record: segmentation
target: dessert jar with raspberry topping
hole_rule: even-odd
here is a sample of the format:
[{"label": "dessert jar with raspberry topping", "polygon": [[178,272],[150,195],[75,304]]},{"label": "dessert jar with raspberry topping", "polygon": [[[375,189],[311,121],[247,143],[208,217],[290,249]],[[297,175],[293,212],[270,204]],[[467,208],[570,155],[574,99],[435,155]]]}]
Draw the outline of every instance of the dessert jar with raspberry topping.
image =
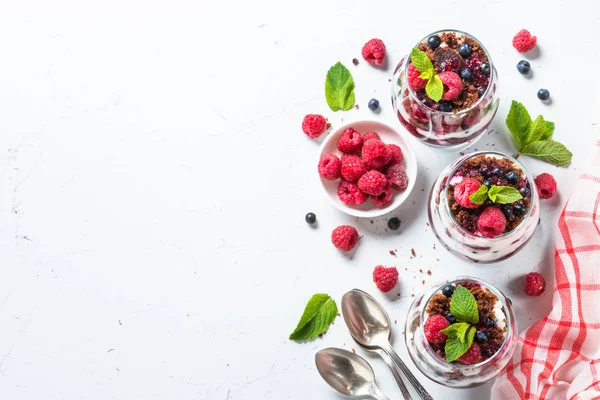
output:
[{"label": "dessert jar with raspberry topping", "polygon": [[523,247],[532,236],[539,222],[540,212],[539,200],[533,178],[523,165],[513,158],[500,152],[475,152],[464,156],[452,163],[443,170],[433,185],[430,193],[428,206],[429,220],[435,234],[443,245],[455,254],[475,262],[488,263],[500,261],[513,255]]},{"label": "dessert jar with raspberry topping", "polygon": [[497,87],[497,72],[485,47],[472,35],[456,30],[442,30],[430,34],[417,43],[415,48],[426,54],[435,70],[435,74],[441,78],[444,86],[443,98],[436,102],[430,98],[426,89],[427,80],[419,78],[420,73],[415,67],[411,58],[411,53],[402,59],[394,71],[392,82],[392,104],[401,123],[412,135],[428,145],[455,150],[466,147],[471,144],[484,133],[497,112],[499,101],[496,95]]},{"label": "dessert jar with raspberry topping", "polygon": [[471,277],[459,277],[457,280],[434,287],[416,297],[409,310],[405,326],[405,339],[410,357],[421,372],[430,379],[447,387],[464,388],[481,385],[495,378],[506,366],[514,353],[518,339],[518,331],[515,318],[510,301],[500,290],[485,281]]}]

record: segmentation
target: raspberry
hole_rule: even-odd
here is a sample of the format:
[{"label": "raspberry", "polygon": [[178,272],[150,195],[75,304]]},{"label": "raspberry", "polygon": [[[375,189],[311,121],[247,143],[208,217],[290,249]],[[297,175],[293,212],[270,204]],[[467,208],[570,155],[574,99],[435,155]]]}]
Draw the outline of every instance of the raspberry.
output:
[{"label": "raspberry", "polygon": [[480,215],[477,221],[478,228],[481,234],[486,237],[491,238],[500,235],[504,232],[507,223],[506,218],[504,214],[499,207],[491,206],[485,209]]},{"label": "raspberry", "polygon": [[544,277],[540,274],[536,272],[530,272],[525,277],[525,293],[530,296],[540,296],[544,292],[545,288],[545,281]]},{"label": "raspberry", "polygon": [[442,96],[442,100],[451,100],[457,97],[461,93],[462,89],[462,81],[460,77],[457,73],[449,71],[450,72],[442,72],[438,75],[442,81],[444,85],[444,92]]},{"label": "raspberry", "polygon": [[388,144],[387,146],[390,157],[389,163],[391,164],[395,164],[399,163],[403,160],[403,156],[402,151],[400,147],[394,144]]},{"label": "raspberry", "polygon": [[358,205],[364,203],[367,199],[368,196],[365,193],[361,192],[356,184],[346,181],[342,180],[339,185],[337,193],[340,200],[344,203],[348,205]]},{"label": "raspberry", "polygon": [[552,198],[555,194],[557,190],[557,184],[553,176],[547,173],[543,173],[538,175],[534,180],[536,187],[538,193],[541,199],[548,199]]},{"label": "raspberry", "polygon": [[408,183],[408,179],[406,171],[404,167],[400,164],[393,164],[388,167],[386,174],[386,178],[388,179],[388,182],[393,188],[402,190],[406,188]]},{"label": "raspberry", "polygon": [[343,133],[338,142],[337,146],[340,151],[344,153],[349,154],[359,150],[363,142],[361,135],[352,128],[347,128]]},{"label": "raspberry", "polygon": [[353,155],[343,155],[341,163],[341,174],[344,179],[351,182],[355,182],[363,175],[367,172],[366,166],[364,162],[360,157]]},{"label": "raspberry", "polygon": [[332,154],[327,154],[320,159],[318,166],[318,171],[321,176],[322,177],[327,180],[335,180],[341,177],[341,173],[342,163],[340,159],[336,155]]},{"label": "raspberry", "polygon": [[363,143],[367,141],[372,139],[381,140],[379,135],[375,132],[368,132],[363,135]]},{"label": "raspberry", "polygon": [[426,88],[427,80],[419,78],[421,73],[416,69],[411,62],[408,67],[407,76],[409,86],[415,91]]},{"label": "raspberry", "polygon": [[387,147],[384,143],[379,140],[374,140],[372,139],[367,141],[363,144],[362,151],[362,158],[365,162],[369,168],[375,169],[380,168],[387,164],[390,158],[389,152]]},{"label": "raspberry", "polygon": [[339,249],[343,251],[348,251],[352,250],[355,246],[358,240],[358,234],[357,230],[353,227],[348,225],[341,225],[334,229],[331,235],[331,240],[334,246]]},{"label": "raspberry", "polygon": [[454,186],[454,197],[457,203],[463,207],[468,208],[477,208],[481,205],[473,203],[470,199],[471,194],[475,193],[479,189],[481,185],[478,181],[472,178],[464,178],[463,180]]},{"label": "raspberry", "polygon": [[425,322],[424,327],[425,336],[428,342],[433,344],[440,345],[446,342],[447,338],[447,335],[441,331],[447,328],[450,324],[448,320],[443,316],[439,314],[430,316]]},{"label": "raspberry", "polygon": [[463,62],[461,58],[458,53],[447,47],[438,47],[435,51],[433,57],[433,61],[436,66],[438,71],[453,71],[457,73],[462,69]]},{"label": "raspberry", "polygon": [[327,130],[328,126],[327,120],[322,115],[314,114],[309,114],[304,117],[302,124],[302,129],[305,134],[311,138],[317,138]]},{"label": "raspberry", "polygon": [[380,291],[384,292],[388,292],[393,289],[397,285],[398,279],[398,272],[396,267],[392,267],[386,268],[381,265],[377,265],[373,271],[373,280]]},{"label": "raspberry", "polygon": [[467,365],[471,365],[479,363],[481,360],[481,348],[477,343],[473,343],[466,353],[461,356],[456,362],[460,364]]},{"label": "raspberry", "polygon": [[531,50],[536,46],[537,40],[537,36],[532,36],[530,32],[525,29],[520,30],[515,36],[512,41],[513,46],[518,52],[523,53],[527,52]]},{"label": "raspberry", "polygon": [[373,65],[382,65],[383,61],[386,54],[386,47],[384,43],[379,39],[371,39],[363,46],[362,51],[362,55],[365,60],[369,63]]},{"label": "raspberry", "polygon": [[367,194],[377,196],[382,193],[384,188],[387,184],[387,178],[380,171],[373,170],[364,174],[358,181],[358,188],[363,192]]},{"label": "raspberry", "polygon": [[383,190],[379,195],[375,196],[371,196],[371,199],[374,205],[379,208],[382,208],[388,205],[392,199],[393,195],[392,188],[391,190],[390,186],[385,186]]}]

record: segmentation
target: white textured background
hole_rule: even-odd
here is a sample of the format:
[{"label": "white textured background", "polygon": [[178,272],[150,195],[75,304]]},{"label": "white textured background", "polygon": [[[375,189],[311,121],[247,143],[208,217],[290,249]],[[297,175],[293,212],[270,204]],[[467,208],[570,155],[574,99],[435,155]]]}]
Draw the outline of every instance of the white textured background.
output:
[{"label": "white textured background", "polygon": [[[467,273],[490,280],[512,296],[522,329],[550,310],[551,295],[526,300],[516,279],[529,270],[540,270],[551,283],[553,226],[577,175],[585,168],[587,150],[598,134],[598,3],[594,1],[314,1],[168,1],[108,0],[101,2],[23,0],[0,3],[0,398],[8,399],[338,399],[315,372],[313,354],[324,346],[354,347],[341,318],[322,339],[303,345],[287,341],[310,295],[325,291],[339,301],[343,292],[358,286],[377,296],[397,322],[395,348],[406,357],[400,328],[412,296],[424,286]],[[560,198],[543,203],[542,224],[525,250],[510,260],[483,267],[458,260],[440,247],[426,223],[425,197],[435,177],[458,153],[443,153],[412,141],[420,159],[420,179],[407,206],[393,214],[403,219],[399,233],[385,233],[385,219],[361,222],[336,212],[324,198],[315,172],[318,144],[307,139],[299,128],[306,113],[324,113],[335,126],[355,119],[374,118],[402,129],[394,116],[389,99],[391,69],[418,39],[432,30],[456,27],[476,35],[490,51],[499,70],[501,106],[492,131],[473,147],[511,150],[503,122],[511,99],[521,100],[532,113],[556,122],[556,139],[565,142],[575,155],[570,169],[558,169],[532,159],[522,159],[535,175],[548,170],[559,179]],[[358,110],[334,113],[327,108],[323,93],[325,72],[339,59],[354,73]],[[532,62],[534,77],[527,81],[514,68],[521,57],[511,48],[511,37],[524,26],[538,36],[542,56]],[[397,265],[401,273],[401,297],[394,302],[383,298],[369,279],[375,264]],[[328,241],[331,230],[340,223],[354,223],[364,236],[352,260],[338,253]],[[384,71],[350,61],[359,56],[363,42],[378,36],[388,45],[389,68]],[[486,399],[490,386],[467,391],[447,390],[418,375],[436,399]],[[401,396],[390,373],[381,360],[371,359],[382,388],[392,399]],[[550,89],[553,105],[543,105],[535,96],[541,86]],[[375,117],[365,106],[372,96],[380,99],[383,111]],[[320,226],[315,231],[304,223],[305,212],[316,212]]]}]

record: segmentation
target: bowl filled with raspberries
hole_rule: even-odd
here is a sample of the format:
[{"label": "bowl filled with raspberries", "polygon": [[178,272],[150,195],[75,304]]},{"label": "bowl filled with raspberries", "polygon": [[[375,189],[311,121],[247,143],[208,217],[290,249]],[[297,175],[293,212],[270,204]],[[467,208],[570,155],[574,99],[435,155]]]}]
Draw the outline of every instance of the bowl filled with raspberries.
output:
[{"label": "bowl filled with raspberries", "polygon": [[318,171],[323,188],[335,207],[350,215],[367,218],[381,216],[399,207],[408,197],[414,185],[417,174],[417,163],[415,154],[409,143],[392,128],[382,123],[374,121],[359,121],[344,125],[328,136],[322,144],[318,167]]},{"label": "bowl filled with raspberries", "polygon": [[415,364],[424,375],[436,382],[451,387],[471,387],[483,384],[494,378],[506,367],[514,352],[518,339],[518,332],[515,318],[510,301],[502,292],[492,285],[479,279],[470,277],[459,277],[457,280],[433,287],[427,292],[417,296],[410,309],[405,327],[405,338],[410,356]]}]

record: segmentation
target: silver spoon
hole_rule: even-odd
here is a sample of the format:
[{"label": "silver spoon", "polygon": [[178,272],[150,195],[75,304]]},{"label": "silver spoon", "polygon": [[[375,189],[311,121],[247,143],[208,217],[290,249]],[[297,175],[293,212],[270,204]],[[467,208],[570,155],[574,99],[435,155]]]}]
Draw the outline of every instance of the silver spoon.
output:
[{"label": "silver spoon", "polygon": [[380,304],[371,296],[365,292],[358,289],[353,289],[345,294],[342,299],[342,311],[344,319],[353,338],[361,345],[367,348],[378,348],[384,351],[392,360],[396,366],[400,369],[417,392],[420,398],[424,400],[434,400],[431,396],[406,366],[392,347],[390,342],[391,336],[391,322],[388,315]]},{"label": "silver spoon", "polygon": [[376,385],[374,373],[368,362],[361,357],[352,352],[337,348],[326,348],[316,353],[315,360],[317,369],[325,381],[334,389],[341,394],[353,398],[371,398],[377,400],[390,400],[380,390]]}]

